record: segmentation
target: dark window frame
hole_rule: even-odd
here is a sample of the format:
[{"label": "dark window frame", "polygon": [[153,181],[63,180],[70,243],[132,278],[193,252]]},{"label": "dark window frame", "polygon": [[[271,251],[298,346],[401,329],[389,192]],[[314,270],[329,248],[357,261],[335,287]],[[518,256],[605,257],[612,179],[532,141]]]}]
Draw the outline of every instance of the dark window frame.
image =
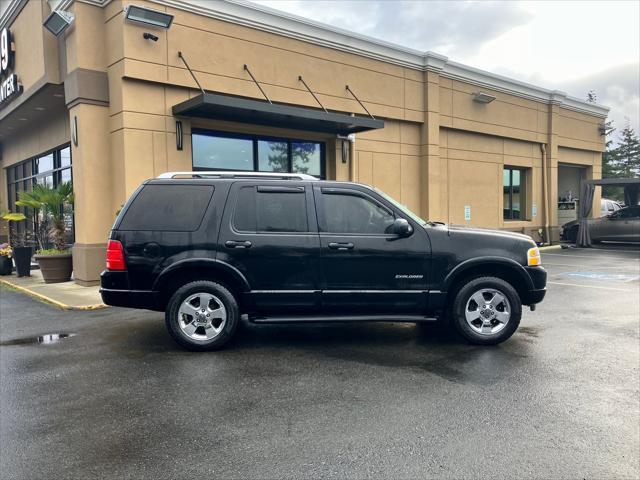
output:
[{"label": "dark window frame", "polygon": [[[252,141],[252,148],[253,172],[271,172],[259,169],[259,160],[258,141],[277,142],[286,142],[288,151],[288,164],[287,173],[292,173],[293,163],[293,149],[292,145],[295,143],[312,143],[320,145],[320,174],[317,178],[326,179],[326,143],[321,141],[315,140],[252,134],[246,134],[222,131],[194,128],[191,135],[198,135],[231,139],[248,140]],[[192,148],[192,167],[193,171],[228,171],[231,169],[202,167],[195,166],[193,155],[193,145]]]},{"label": "dark window frame", "polygon": [[[26,207],[17,206],[15,203],[18,199],[18,192],[27,191],[28,187],[32,187],[37,180],[51,175],[53,179],[53,187],[58,186],[61,182],[62,172],[68,169],[71,174],[71,182],[73,182],[73,158],[70,141],[11,165],[5,167],[5,172],[7,180],[7,206],[10,211],[26,214],[28,219],[23,222],[15,222],[15,229],[18,234],[24,233],[25,229],[33,234],[35,231],[35,217],[30,215]],[[35,173],[37,164],[39,159],[53,154],[53,169]],[[74,209],[72,205],[71,210],[71,219],[72,223],[71,232],[71,242],[75,242],[75,218]],[[69,150],[69,165],[61,166],[61,152],[68,148]],[[31,173],[27,174],[28,165]],[[21,183],[21,188],[16,188]],[[15,174],[20,171],[19,176]]]},{"label": "dark window frame", "polygon": [[[215,186],[211,185],[193,185],[177,184],[165,185],[152,183],[146,185],[139,191],[118,222],[118,229],[123,231],[174,232],[185,232],[189,233],[196,232],[202,227],[204,220],[209,209],[215,192]],[[157,195],[156,189],[160,191],[168,197],[171,189],[178,189],[183,188],[191,191],[195,188],[201,189],[204,193],[206,188],[209,192],[205,202],[202,202],[203,207],[201,211],[198,215],[193,217],[193,221],[187,229],[185,226],[168,225],[168,222],[150,229],[150,224],[154,218],[150,215],[146,218],[147,224],[135,224],[137,219],[129,217],[138,213],[137,209],[146,207],[144,202],[149,200],[145,196]],[[133,223],[131,226],[126,222]]]},{"label": "dark window frame", "polygon": [[[309,211],[307,186],[295,186],[291,187],[285,186],[271,186],[256,184],[254,185],[242,185],[237,191],[233,210],[230,221],[231,230],[235,233],[243,235],[307,235],[316,233],[312,229],[310,223],[311,219],[311,215]],[[306,230],[302,231],[261,230],[257,228],[258,222],[257,214],[259,209],[255,208],[256,224],[256,230],[244,230],[237,225],[236,220],[238,215],[241,193],[245,189],[254,189],[255,193],[256,208],[259,193],[278,193],[286,195],[301,195],[304,203],[304,213],[306,221]]]},{"label": "dark window frame", "polygon": [[375,237],[396,238],[397,235],[386,233],[356,232],[333,232],[328,229],[327,210],[324,200],[324,196],[348,196],[360,198],[365,200],[388,212],[395,220],[398,216],[395,211],[374,197],[364,192],[350,189],[331,187],[319,188],[319,197],[315,197],[321,201],[319,223],[319,229],[320,235],[334,236]]},{"label": "dark window frame", "polygon": [[[527,194],[528,196],[527,188],[528,172],[530,169],[522,167],[503,166],[502,187],[503,191],[502,193],[504,199],[504,172],[509,170],[509,204],[507,205],[503,204],[503,221],[528,221]],[[520,174],[520,192],[515,195],[520,195],[520,218],[514,218],[514,214],[513,201],[514,197],[513,172],[517,170]],[[505,215],[508,210],[509,216]]]}]

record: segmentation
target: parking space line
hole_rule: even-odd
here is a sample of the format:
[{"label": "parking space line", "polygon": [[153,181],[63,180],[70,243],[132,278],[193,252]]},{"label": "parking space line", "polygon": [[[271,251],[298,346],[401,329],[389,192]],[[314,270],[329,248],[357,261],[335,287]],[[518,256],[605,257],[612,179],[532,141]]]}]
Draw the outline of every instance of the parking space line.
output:
[{"label": "parking space line", "polygon": [[[582,264],[570,264],[554,263],[550,263],[546,262],[542,265],[545,266],[557,266],[576,267],[580,267],[585,266]],[[624,266],[598,266],[595,268],[602,269],[624,269]],[[630,269],[637,270],[637,266],[631,266]]]},{"label": "parking space line", "polygon": [[558,282],[548,281],[547,284],[559,285],[568,286],[582,287],[591,288],[595,288],[607,290],[626,292],[633,292],[634,290],[618,288],[608,287],[606,287],[595,285],[577,284]]},{"label": "parking space line", "polygon": [[567,258],[589,258],[591,259],[606,258],[607,260],[612,259],[617,259],[623,261],[633,260],[640,261],[640,258],[634,257],[630,257],[610,256],[606,255],[602,256],[590,255],[581,255],[565,254],[561,254],[549,253],[541,252],[541,255],[546,256],[561,256]]}]

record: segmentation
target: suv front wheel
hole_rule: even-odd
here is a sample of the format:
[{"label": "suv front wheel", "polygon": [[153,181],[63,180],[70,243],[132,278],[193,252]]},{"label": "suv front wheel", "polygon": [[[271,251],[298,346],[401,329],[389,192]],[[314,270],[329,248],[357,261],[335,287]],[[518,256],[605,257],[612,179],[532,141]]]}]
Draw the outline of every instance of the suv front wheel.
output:
[{"label": "suv front wheel", "polygon": [[228,289],[217,283],[209,281],[196,281],[187,284],[178,289],[172,296],[167,306],[165,314],[165,323],[170,334],[177,343],[190,350],[201,351],[219,349],[230,340],[236,329],[239,318],[239,309],[236,299]]},{"label": "suv front wheel", "polygon": [[451,306],[451,321],[457,332],[471,343],[481,345],[494,345],[504,341],[511,337],[518,327],[521,319],[522,308],[519,296],[513,287],[502,279],[494,277],[482,277],[472,279],[462,286],[458,291]]}]

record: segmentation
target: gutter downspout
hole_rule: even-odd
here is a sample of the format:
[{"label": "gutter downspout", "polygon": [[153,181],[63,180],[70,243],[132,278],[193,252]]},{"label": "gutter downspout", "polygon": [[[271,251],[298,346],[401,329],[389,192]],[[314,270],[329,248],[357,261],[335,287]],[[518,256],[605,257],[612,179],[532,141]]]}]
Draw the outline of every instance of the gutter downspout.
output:
[{"label": "gutter downspout", "polygon": [[548,184],[547,156],[546,148],[546,144],[540,144],[541,151],[542,155],[542,165],[543,185],[544,207],[544,216],[545,220],[544,233],[544,239],[546,244],[550,244],[549,227],[549,211]]}]

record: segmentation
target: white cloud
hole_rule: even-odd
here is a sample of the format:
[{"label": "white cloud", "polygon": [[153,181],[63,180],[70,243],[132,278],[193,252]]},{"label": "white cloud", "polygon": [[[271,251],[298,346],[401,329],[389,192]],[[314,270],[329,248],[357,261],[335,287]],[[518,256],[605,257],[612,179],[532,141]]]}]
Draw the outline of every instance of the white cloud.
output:
[{"label": "white cloud", "polygon": [[573,96],[584,98],[591,88],[597,90],[599,102],[612,108],[611,117],[619,127],[627,116],[637,132],[640,128],[639,107],[640,75],[637,68],[640,55],[640,2],[630,1],[550,2],[402,1],[367,0],[354,1],[299,0],[258,0],[257,3],[366,35],[422,51],[429,50],[449,56],[453,60],[553,89],[563,90]]}]

